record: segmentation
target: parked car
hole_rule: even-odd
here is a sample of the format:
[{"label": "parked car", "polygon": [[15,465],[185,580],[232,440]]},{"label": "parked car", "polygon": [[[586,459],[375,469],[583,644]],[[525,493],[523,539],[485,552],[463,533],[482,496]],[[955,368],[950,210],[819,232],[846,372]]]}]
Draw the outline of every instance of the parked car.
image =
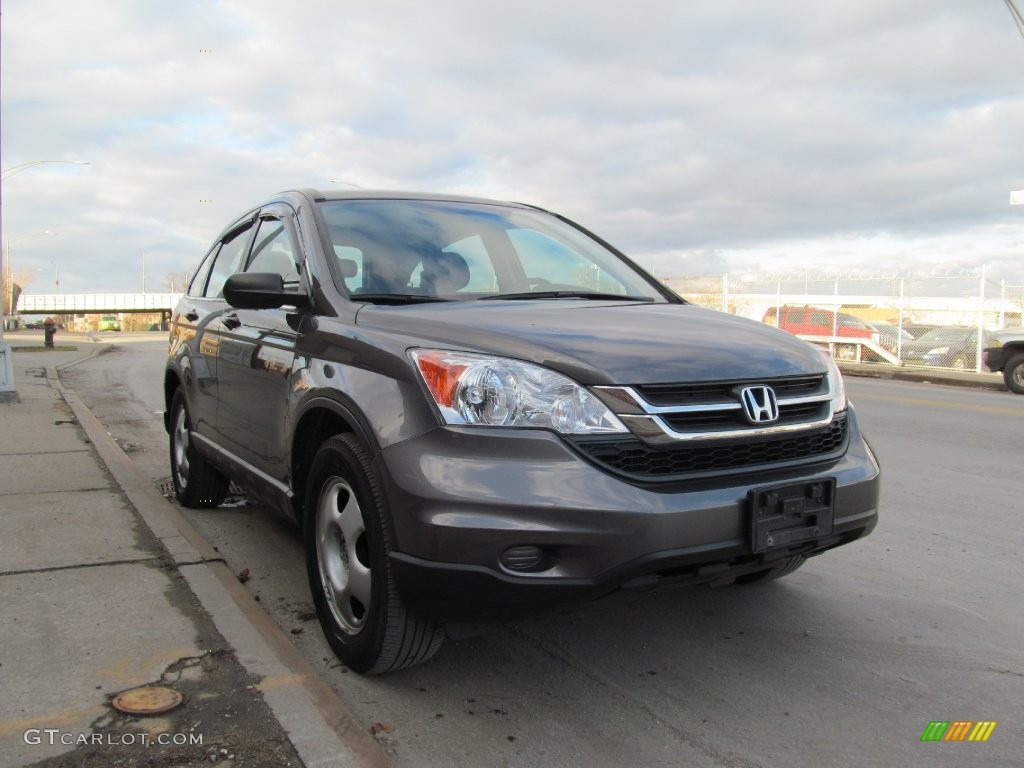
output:
[{"label": "parked car", "polygon": [[1024,394],[1024,328],[1016,328],[992,332],[989,345],[983,352],[983,362],[992,372],[1002,372],[1007,388],[1017,394]]},{"label": "parked car", "polygon": [[[978,352],[978,328],[963,326],[943,326],[928,332],[919,338],[902,345],[902,362],[907,365],[917,365],[952,368],[958,370],[973,369],[977,368]],[[991,338],[987,332],[982,335],[982,347],[990,346]]]},{"label": "parked car", "polygon": [[120,320],[116,314],[104,314],[106,315],[101,315],[98,321],[98,332],[110,331],[119,332],[122,328]]},{"label": "parked car", "polygon": [[189,507],[217,507],[233,479],[302,526],[312,598],[328,642],[349,669],[380,673],[426,660],[440,648],[448,621],[512,618],[629,587],[671,582],[756,582],[785,576],[811,557],[869,534],[877,520],[879,467],[863,438],[836,365],[809,344],[759,323],[690,305],[603,241],[562,217],[534,207],[461,197],[305,190],[283,193],[231,222],[203,259],[173,316],[164,383],[172,475],[177,500]]},{"label": "parked car", "polygon": [[[815,307],[799,306],[785,306],[780,308],[772,307],[767,310],[763,318],[764,323],[775,326],[794,335],[811,338],[842,337],[865,339],[876,344],[881,344],[881,334],[865,322],[853,315]],[[845,345],[841,344],[836,347],[836,357],[841,360],[854,360],[857,355],[857,345],[853,344]]]},{"label": "parked car", "polygon": [[942,327],[941,325],[914,323],[905,323],[902,328],[912,335],[915,340],[923,336],[927,333]]}]

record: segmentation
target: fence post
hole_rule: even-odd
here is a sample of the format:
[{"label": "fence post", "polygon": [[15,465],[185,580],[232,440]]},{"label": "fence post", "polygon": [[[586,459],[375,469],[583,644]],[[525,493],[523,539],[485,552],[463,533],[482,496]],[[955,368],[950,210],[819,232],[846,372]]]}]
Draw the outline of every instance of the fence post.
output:
[{"label": "fence post", "polygon": [[839,302],[839,280],[837,276],[834,282],[834,297],[835,295],[833,318],[833,337],[838,337],[838,317],[840,305]]},{"label": "fence post", "polygon": [[980,373],[982,369],[982,356],[984,327],[985,307],[985,296],[986,268],[983,264],[981,272],[979,309],[977,333],[975,372]]},{"label": "fence post", "polygon": [[904,277],[899,278],[899,294],[898,317],[897,349],[896,351],[897,359],[902,361],[902,336],[904,320]]},{"label": "fence post", "polygon": [[1000,299],[999,322],[999,329],[1005,329],[1005,312],[1006,290],[1006,282],[1004,278],[1001,281]]}]

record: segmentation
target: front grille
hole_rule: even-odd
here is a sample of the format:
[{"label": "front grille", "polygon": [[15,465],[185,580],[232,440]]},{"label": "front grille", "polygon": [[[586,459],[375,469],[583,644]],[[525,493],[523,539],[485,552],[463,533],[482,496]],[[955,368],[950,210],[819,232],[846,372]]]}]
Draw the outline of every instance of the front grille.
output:
[{"label": "front grille", "polygon": [[836,416],[829,426],[811,431],[767,437],[703,442],[699,444],[652,445],[635,438],[617,439],[593,439],[579,438],[573,441],[577,449],[594,463],[618,473],[641,479],[667,480],[756,470],[779,464],[829,460],[841,456],[845,449],[848,434],[846,414],[842,413]]},{"label": "front grille", "polygon": [[[749,423],[740,409],[729,411],[717,411],[676,413],[663,416],[663,420],[673,429],[679,432],[706,431],[750,427]],[[810,402],[812,403],[779,404],[779,418],[776,423],[780,425],[796,424],[828,417],[830,405],[826,402]]]},{"label": "front grille", "polygon": [[[703,382],[694,384],[641,385],[634,388],[649,404],[659,407],[716,403],[732,399],[734,390],[742,382]],[[780,398],[809,395],[819,391],[823,383],[824,375],[813,375],[763,380],[759,379],[752,383],[772,387]]]}]

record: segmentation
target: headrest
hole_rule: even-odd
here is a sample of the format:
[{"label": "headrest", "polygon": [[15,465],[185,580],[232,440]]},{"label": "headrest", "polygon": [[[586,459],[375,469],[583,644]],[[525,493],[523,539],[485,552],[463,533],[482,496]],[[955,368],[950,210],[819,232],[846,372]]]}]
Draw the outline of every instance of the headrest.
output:
[{"label": "headrest", "polygon": [[339,258],[338,261],[339,267],[343,278],[348,278],[355,277],[358,272],[358,266],[356,260],[344,258]]},{"label": "headrest", "polygon": [[468,285],[470,278],[470,272],[466,260],[459,254],[448,251],[438,251],[422,257],[421,287],[428,291],[439,294],[453,293]]}]

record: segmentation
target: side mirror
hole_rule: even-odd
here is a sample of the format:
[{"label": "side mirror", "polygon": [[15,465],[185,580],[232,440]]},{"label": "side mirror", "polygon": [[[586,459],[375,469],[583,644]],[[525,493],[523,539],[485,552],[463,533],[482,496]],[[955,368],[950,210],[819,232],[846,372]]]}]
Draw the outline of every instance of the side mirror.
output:
[{"label": "side mirror", "polygon": [[263,309],[278,308],[284,305],[303,307],[310,302],[305,294],[285,291],[282,276],[276,273],[253,273],[237,273],[229,277],[225,283],[223,293],[226,300],[232,307],[243,309]]}]

